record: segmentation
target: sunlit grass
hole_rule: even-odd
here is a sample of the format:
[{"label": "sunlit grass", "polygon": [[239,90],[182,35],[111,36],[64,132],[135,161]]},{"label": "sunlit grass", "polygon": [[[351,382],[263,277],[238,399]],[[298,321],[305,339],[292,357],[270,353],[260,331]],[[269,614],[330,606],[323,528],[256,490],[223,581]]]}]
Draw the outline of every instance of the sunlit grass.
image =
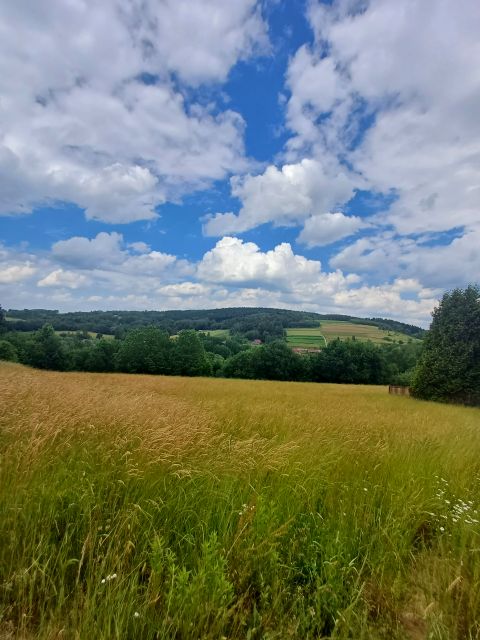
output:
[{"label": "sunlit grass", "polygon": [[0,363],[1,428],[0,531],[1,638],[356,638],[397,638],[474,639],[480,635],[480,411],[389,396],[383,387],[371,387],[163,377],[42,372]]}]

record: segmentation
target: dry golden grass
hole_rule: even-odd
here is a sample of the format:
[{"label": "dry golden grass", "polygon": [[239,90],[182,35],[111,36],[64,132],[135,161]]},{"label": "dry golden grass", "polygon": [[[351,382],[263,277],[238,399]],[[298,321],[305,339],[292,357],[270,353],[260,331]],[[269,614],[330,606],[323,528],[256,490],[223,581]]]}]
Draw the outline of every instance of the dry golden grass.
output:
[{"label": "dry golden grass", "polygon": [[[3,525],[0,636],[50,638],[64,627],[63,638],[187,638],[191,637],[266,638],[480,638],[480,531],[478,523],[480,476],[480,410],[424,402],[389,395],[384,387],[328,385],[110,374],[40,372],[14,364],[0,363],[0,430]],[[114,573],[120,577],[108,590],[100,580]]]}]

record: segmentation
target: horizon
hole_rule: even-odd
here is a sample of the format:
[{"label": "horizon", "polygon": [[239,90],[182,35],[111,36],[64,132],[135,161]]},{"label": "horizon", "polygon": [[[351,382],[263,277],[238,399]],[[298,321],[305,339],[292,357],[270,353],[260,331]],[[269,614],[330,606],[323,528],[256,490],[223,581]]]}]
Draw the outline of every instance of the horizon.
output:
[{"label": "horizon", "polygon": [[133,4],[125,0],[69,3],[53,0],[40,10],[34,0],[6,3],[0,9],[0,117],[0,304],[6,309],[51,309],[61,311],[174,311],[253,307],[392,319],[426,328],[443,292],[480,279],[480,143],[479,4],[475,1],[414,0],[406,5],[390,0],[231,0],[171,0]]},{"label": "horizon", "polygon": [[[284,311],[318,315],[323,317],[324,316],[337,316],[340,318],[370,321],[379,320],[395,321],[408,325],[412,323],[407,323],[383,316],[367,316],[363,317],[348,313],[342,314],[324,313],[299,309],[295,309],[272,307],[228,307],[218,307],[190,309],[105,309],[93,309],[88,311],[76,310],[68,311],[64,312],[57,309],[39,308],[31,308],[17,309],[11,308],[3,310],[8,317],[8,312],[20,313],[23,311],[36,312],[34,311],[42,312],[57,313],[61,315],[72,313],[72,314],[79,313],[169,313],[227,311],[230,310],[249,310],[247,309],[262,311]],[[420,325],[410,325],[413,326],[418,326],[419,328],[428,329],[428,327]],[[208,329],[199,331],[211,331]]]}]

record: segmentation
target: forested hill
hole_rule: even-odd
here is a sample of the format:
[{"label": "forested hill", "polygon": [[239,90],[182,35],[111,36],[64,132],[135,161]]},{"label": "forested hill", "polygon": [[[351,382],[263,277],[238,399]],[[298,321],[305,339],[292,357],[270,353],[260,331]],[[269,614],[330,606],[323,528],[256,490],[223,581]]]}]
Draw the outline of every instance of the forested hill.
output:
[{"label": "forested hill", "polygon": [[185,329],[193,329],[207,331],[227,329],[234,333],[245,334],[251,332],[263,331],[273,335],[282,334],[284,328],[315,327],[324,320],[339,320],[376,326],[382,329],[401,332],[409,336],[419,338],[423,337],[424,330],[419,327],[384,318],[362,318],[348,315],[328,314],[256,307],[252,308],[232,308],[201,310],[148,311],[101,311],[61,313],[55,310],[37,309],[15,310],[11,309],[6,312],[9,328],[19,331],[29,331],[38,329],[46,323],[51,324],[57,331],[89,331],[106,334],[120,335],[133,328],[154,325],[173,334]]}]

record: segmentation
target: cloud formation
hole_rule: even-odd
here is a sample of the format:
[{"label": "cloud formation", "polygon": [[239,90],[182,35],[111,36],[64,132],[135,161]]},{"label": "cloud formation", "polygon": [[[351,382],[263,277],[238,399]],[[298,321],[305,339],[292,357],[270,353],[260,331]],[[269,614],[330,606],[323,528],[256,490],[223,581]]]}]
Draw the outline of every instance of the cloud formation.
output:
[{"label": "cloud formation", "polygon": [[254,228],[269,221],[276,226],[287,226],[298,225],[309,216],[328,212],[332,208],[351,199],[353,195],[353,183],[347,169],[339,167],[336,163],[330,166],[318,160],[304,159],[297,163],[283,165],[280,169],[272,165],[267,168],[264,173],[256,176],[235,177],[231,179],[231,194],[242,201],[242,206],[238,214],[228,213],[218,213],[207,218],[204,227],[204,234],[214,236],[220,236],[226,233],[240,233]]},{"label": "cloud formation", "polygon": [[[239,60],[269,49],[266,29],[256,0],[208,0],[194,4],[187,0],[145,1],[118,0],[65,2],[53,0],[41,6],[33,0],[4,4],[0,16],[0,114],[0,214],[28,213],[37,205],[69,201],[85,209],[87,217],[115,224],[156,218],[155,207],[188,191],[204,188],[214,181],[247,167],[243,154],[243,121],[239,113],[185,100],[186,86],[224,81],[231,67]],[[186,85],[184,90],[175,79]]]},{"label": "cloud formation", "polygon": [[319,260],[310,260],[294,252],[288,243],[282,243],[267,251],[262,251],[258,245],[232,237],[223,237],[196,262],[189,262],[172,255],[149,249],[140,254],[125,242],[119,233],[101,233],[92,238],[78,236],[53,244],[51,251],[36,255],[27,251],[0,249],[0,298],[11,308],[43,307],[47,290],[49,305],[62,310],[89,309],[138,309],[207,308],[227,306],[264,306],[311,310],[322,313],[331,312],[395,317],[412,322],[426,324],[438,291],[425,288],[416,278],[394,280],[392,284],[369,285],[356,273],[345,273],[338,269],[325,272]]}]

